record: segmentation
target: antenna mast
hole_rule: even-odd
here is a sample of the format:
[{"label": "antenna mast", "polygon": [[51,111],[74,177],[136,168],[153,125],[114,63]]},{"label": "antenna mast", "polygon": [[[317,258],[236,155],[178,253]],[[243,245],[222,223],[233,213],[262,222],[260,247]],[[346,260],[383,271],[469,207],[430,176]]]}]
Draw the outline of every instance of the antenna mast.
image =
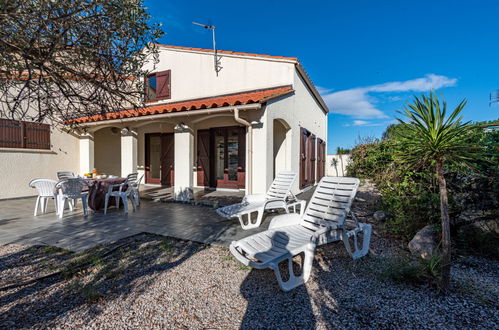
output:
[{"label": "antenna mast", "polygon": [[216,45],[215,30],[215,26],[213,25],[208,25],[195,22],[192,22],[192,24],[200,26],[205,28],[206,29],[210,29],[212,32],[212,37],[214,56],[214,67],[217,77],[219,72],[220,72],[222,68],[221,63],[221,56],[218,56]]}]

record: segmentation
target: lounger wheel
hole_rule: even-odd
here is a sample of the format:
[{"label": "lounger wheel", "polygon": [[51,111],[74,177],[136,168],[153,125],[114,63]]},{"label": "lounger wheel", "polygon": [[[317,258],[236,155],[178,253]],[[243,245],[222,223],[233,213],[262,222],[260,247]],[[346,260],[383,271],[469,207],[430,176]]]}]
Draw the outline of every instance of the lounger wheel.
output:
[{"label": "lounger wheel", "polygon": [[[353,230],[349,231],[344,231],[342,235],[342,239],[344,244],[347,251],[353,259],[357,259],[362,257],[366,255],[369,251],[369,247],[372,230],[372,226],[369,224],[359,224],[359,227]],[[363,234],[362,245],[363,246],[359,247],[359,234],[361,233]],[[349,237],[353,237],[353,247],[350,243]]]}]

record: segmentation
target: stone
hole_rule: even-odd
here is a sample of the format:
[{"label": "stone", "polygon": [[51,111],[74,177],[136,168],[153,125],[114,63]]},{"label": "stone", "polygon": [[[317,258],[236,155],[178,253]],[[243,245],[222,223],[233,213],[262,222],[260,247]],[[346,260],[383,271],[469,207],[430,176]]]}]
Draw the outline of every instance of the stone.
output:
[{"label": "stone", "polygon": [[408,247],[412,254],[419,256],[424,259],[429,259],[434,252],[437,248],[437,236],[433,230],[433,226],[428,225],[416,233],[412,240],[409,242]]},{"label": "stone", "polygon": [[380,210],[378,211],[376,211],[373,215],[374,219],[378,221],[383,221],[385,220],[387,216],[385,212]]}]

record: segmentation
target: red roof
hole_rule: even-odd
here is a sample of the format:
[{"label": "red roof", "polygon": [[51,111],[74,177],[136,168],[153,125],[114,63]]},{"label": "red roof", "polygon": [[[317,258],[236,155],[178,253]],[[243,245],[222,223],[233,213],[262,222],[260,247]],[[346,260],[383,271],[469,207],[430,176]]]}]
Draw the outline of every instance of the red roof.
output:
[{"label": "red roof", "polygon": [[[295,61],[298,61],[297,57],[289,57],[279,56],[267,55],[251,53],[239,52],[231,51],[217,50],[218,53],[229,54],[238,55],[249,56],[266,57],[268,58],[283,59]],[[200,51],[213,53],[213,49],[206,49],[200,48],[186,47],[169,45],[155,44],[157,46],[170,48],[186,50]]]},{"label": "red roof", "polygon": [[100,121],[112,119],[120,119],[166,113],[185,111],[193,111],[201,109],[205,109],[256,103],[264,103],[272,99],[295,92],[290,86],[269,89],[252,91],[215,97],[199,99],[187,101],[147,106],[142,108],[117,111],[118,112],[111,112],[101,115],[85,116],[70,120],[67,122],[80,123],[84,123]]}]

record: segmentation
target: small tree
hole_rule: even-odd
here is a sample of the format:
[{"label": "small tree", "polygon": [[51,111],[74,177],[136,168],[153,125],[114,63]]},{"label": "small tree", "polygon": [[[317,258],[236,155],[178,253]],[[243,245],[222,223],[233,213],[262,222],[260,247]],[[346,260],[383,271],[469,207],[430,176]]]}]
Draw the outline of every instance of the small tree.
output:
[{"label": "small tree", "polygon": [[150,23],[151,16],[147,12],[141,0],[3,0],[0,9],[0,117],[18,120],[47,121],[56,121],[68,119],[80,115],[93,115],[126,107],[137,107],[142,105],[144,88],[141,78],[153,68],[144,64],[156,61],[158,52],[153,43],[164,34],[158,25]]},{"label": "small tree", "polygon": [[338,164],[338,160],[336,158],[332,158],[331,161],[331,166],[333,166],[334,167],[336,172],[336,176],[338,176],[338,167],[337,169]]},{"label": "small tree", "polygon": [[476,155],[477,146],[471,144],[469,138],[473,127],[469,122],[463,123],[460,114],[466,103],[465,99],[447,116],[447,105],[444,100],[440,101],[434,91],[428,96],[414,97],[413,103],[403,109],[400,113],[406,117],[407,121],[398,118],[404,128],[396,132],[402,140],[396,156],[402,161],[413,166],[433,166],[438,182],[439,188],[442,234],[442,257],[441,290],[446,294],[450,280],[451,252],[450,222],[448,208],[448,195],[445,176],[445,166],[454,163],[469,165]]}]

